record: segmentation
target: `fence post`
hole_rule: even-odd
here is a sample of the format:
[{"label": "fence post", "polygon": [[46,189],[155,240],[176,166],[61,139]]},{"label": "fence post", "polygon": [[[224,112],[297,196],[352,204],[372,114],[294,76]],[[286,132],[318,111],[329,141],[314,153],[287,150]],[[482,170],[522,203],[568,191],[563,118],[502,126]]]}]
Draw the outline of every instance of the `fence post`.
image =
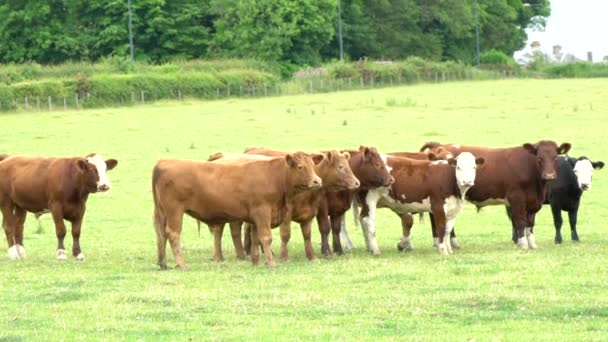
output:
[{"label": "fence post", "polygon": [[49,111],[52,111],[52,101],[51,96],[48,96],[48,103]]},{"label": "fence post", "polygon": [[40,101],[39,96],[36,97],[37,106],[37,110],[39,113],[40,109]]},{"label": "fence post", "polygon": [[360,82],[361,88],[364,88],[364,80],[362,75],[360,78]]},{"label": "fence post", "polygon": [[373,74],[370,78],[371,88],[374,88],[374,77]]},{"label": "fence post", "polygon": [[144,91],[142,90],[140,91],[141,95],[141,102],[144,103],[145,103],[145,98]]},{"label": "fence post", "polygon": [[79,97],[77,93],[75,96],[76,109],[80,108],[79,107]]},{"label": "fence post", "polygon": [[267,84],[265,83],[263,84],[264,88],[264,97],[267,97]]},{"label": "fence post", "polygon": [[445,82],[446,78],[445,77],[445,73],[446,72],[442,71],[442,81]]},{"label": "fence post", "polygon": [[25,101],[24,99],[25,105],[25,110],[28,111],[29,111],[29,109],[28,96],[25,96]]},{"label": "fence post", "polygon": [[219,87],[216,87],[216,98],[219,98],[220,96],[220,92]]},{"label": "fence post", "polygon": [[227,97],[230,97],[231,93],[230,88],[230,84],[228,84],[227,87]]},{"label": "fence post", "polygon": [[323,92],[323,79],[318,80],[320,81],[320,92]]},{"label": "fence post", "polygon": [[178,89],[178,100],[181,101],[182,97],[181,90]]},{"label": "fence post", "polygon": [[239,96],[242,97],[243,95],[242,85],[239,85]]},{"label": "fence post", "polygon": [[279,84],[277,83],[275,83],[275,95],[279,95],[280,87],[279,89]]},{"label": "fence post", "polygon": [[65,96],[64,96],[63,100],[64,106],[64,110],[67,110],[67,100]]}]

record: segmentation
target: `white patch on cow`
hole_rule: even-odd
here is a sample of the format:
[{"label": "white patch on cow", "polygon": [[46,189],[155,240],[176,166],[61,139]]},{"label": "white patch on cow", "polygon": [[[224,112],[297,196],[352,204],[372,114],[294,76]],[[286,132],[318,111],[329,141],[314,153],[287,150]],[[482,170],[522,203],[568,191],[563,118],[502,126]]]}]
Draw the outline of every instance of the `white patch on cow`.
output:
[{"label": "white patch on cow", "polygon": [[446,160],[435,160],[431,162],[431,165],[444,165],[448,164],[448,161]]},{"label": "white patch on cow", "polygon": [[400,240],[399,245],[402,249],[408,251],[412,251],[413,249],[413,244],[412,244],[409,236],[402,236]]},{"label": "white patch on cow", "polygon": [[401,199],[405,200],[406,198],[405,194],[401,194],[400,198],[401,196]]},{"label": "white patch on cow", "polygon": [[528,241],[526,237],[520,237],[522,238],[518,238],[517,246],[523,250],[528,250],[529,246],[528,245]]},{"label": "white patch on cow", "polygon": [[469,152],[462,152],[457,156],[456,161],[456,178],[458,186],[463,193],[465,192],[473,186],[475,182],[477,165],[475,156]]},{"label": "white patch on cow", "polygon": [[376,238],[376,229],[375,225],[377,206],[380,199],[388,195],[389,191],[389,187],[381,187],[368,191],[365,200],[368,207],[368,216],[362,218],[361,222],[364,236],[367,245],[367,249],[375,256],[380,254],[378,244]]},{"label": "white patch on cow", "polygon": [[19,255],[17,245],[12,245],[8,250],[8,256],[10,260],[17,260],[19,259]]},{"label": "white patch on cow", "polygon": [[430,212],[431,209],[430,200],[428,197],[424,199],[420,202],[406,202],[398,201],[388,195],[388,190],[385,195],[381,197],[378,203],[378,207],[384,207],[389,208],[395,212],[399,214],[405,214],[425,212]]},{"label": "white patch on cow", "polygon": [[457,149],[460,149],[461,147],[461,145],[459,144],[453,144],[452,146]]},{"label": "white patch on cow", "polygon": [[438,246],[438,248],[440,255],[444,256],[448,256],[449,254],[449,252],[448,252],[445,244],[444,243],[440,243]]},{"label": "white patch on cow", "polygon": [[389,173],[389,175],[392,170],[392,166],[391,168],[388,164],[388,158],[389,156],[385,154],[381,154],[380,156],[384,163],[385,163],[386,169]]},{"label": "white patch on cow", "polygon": [[20,245],[14,245],[17,246],[17,250],[19,257],[19,258],[24,259],[26,258],[26,252],[24,246]]},{"label": "white patch on cow", "polygon": [[459,249],[461,248],[460,244],[457,239],[456,237],[450,239],[451,246],[455,249]]},{"label": "white patch on cow", "polygon": [[58,249],[56,253],[57,255],[57,260],[63,261],[68,259],[67,258],[66,251],[63,249]]},{"label": "white patch on cow", "polygon": [[581,190],[585,191],[590,189],[591,185],[592,177],[594,169],[592,164],[590,160],[586,159],[582,159],[577,161],[574,167],[574,172],[577,178],[578,185]]},{"label": "white patch on cow", "polygon": [[493,205],[503,205],[510,206],[510,204],[507,199],[503,198],[489,198],[489,199],[482,201],[469,201],[472,203],[476,206],[479,207],[483,207]]},{"label": "white patch on cow", "polygon": [[111,184],[109,178],[107,174],[107,166],[104,159],[98,154],[96,154],[90,157],[86,157],[88,162],[96,167],[99,177],[97,184],[98,190],[108,190],[111,188]]},{"label": "white patch on cow", "polygon": [[84,261],[85,259],[84,254],[82,252],[80,253],[75,257],[77,259],[75,260]]},{"label": "white patch on cow", "polygon": [[536,244],[534,235],[532,232],[532,228],[530,227],[525,227],[525,236],[528,243],[529,248],[532,249],[537,249],[537,244]]},{"label": "white patch on cow", "polygon": [[[444,206],[443,206],[446,217],[446,220],[454,220],[461,210],[464,204],[464,202],[462,199],[455,196],[451,196],[447,198],[446,198],[444,202]],[[446,233],[448,230],[446,226],[446,228]],[[453,223],[452,226],[453,228]]]}]

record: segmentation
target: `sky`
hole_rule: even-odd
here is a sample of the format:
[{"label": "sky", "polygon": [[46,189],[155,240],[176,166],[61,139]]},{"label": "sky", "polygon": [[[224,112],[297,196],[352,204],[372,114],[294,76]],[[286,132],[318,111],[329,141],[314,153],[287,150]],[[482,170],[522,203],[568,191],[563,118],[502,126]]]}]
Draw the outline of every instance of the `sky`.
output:
[{"label": "sky", "polygon": [[530,49],[530,44],[534,41],[539,41],[544,52],[551,53],[553,45],[560,44],[564,53],[570,53],[583,60],[587,60],[587,51],[593,51],[593,61],[601,61],[603,57],[608,55],[608,0],[551,0],[551,13],[544,32],[536,32],[528,30],[528,41],[524,50],[515,53],[515,59],[522,53]]}]

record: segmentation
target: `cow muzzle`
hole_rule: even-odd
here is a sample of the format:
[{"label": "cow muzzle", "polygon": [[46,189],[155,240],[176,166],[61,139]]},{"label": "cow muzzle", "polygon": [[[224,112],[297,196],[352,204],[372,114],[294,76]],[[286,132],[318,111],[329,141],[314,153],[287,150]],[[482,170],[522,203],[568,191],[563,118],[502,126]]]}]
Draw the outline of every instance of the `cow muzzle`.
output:
[{"label": "cow muzzle", "polygon": [[470,187],[474,186],[474,181],[463,181],[462,183],[462,187],[465,188],[472,188]]},{"label": "cow muzzle", "polygon": [[98,185],[97,190],[103,192],[108,191],[110,188],[110,186],[106,184],[100,184],[102,185]]},{"label": "cow muzzle", "polygon": [[581,190],[586,191],[587,191],[591,188],[590,184],[581,184],[580,186]]},{"label": "cow muzzle", "polygon": [[351,182],[351,185],[347,188],[350,190],[354,190],[360,187],[360,183],[356,178],[354,182]]},{"label": "cow muzzle", "polygon": [[384,186],[388,186],[392,185],[395,181],[395,178],[393,176],[389,176],[386,181],[383,185]]},{"label": "cow muzzle", "polygon": [[542,175],[542,179],[545,180],[549,181],[551,180],[555,180],[557,176],[555,172],[551,173],[545,173]]},{"label": "cow muzzle", "polygon": [[312,189],[317,189],[322,187],[322,181],[319,177],[315,177],[309,184],[308,187]]}]

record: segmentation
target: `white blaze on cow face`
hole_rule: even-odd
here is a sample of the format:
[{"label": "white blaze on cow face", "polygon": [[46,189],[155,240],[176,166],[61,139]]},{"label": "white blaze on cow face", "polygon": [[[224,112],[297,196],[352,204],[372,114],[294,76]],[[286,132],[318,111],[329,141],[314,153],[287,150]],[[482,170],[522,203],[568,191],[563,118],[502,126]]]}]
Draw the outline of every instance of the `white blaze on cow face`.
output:
[{"label": "white blaze on cow face", "polygon": [[98,154],[94,155],[86,158],[88,162],[96,167],[99,176],[99,180],[97,182],[97,189],[100,191],[106,191],[111,188],[111,184],[109,178],[107,174],[107,166],[105,160]]},{"label": "white blaze on cow face", "polygon": [[386,169],[390,175],[392,169],[393,168],[388,165],[388,155],[384,154],[381,154],[380,156],[382,160],[385,164]]},{"label": "white blaze on cow face", "polygon": [[580,189],[584,191],[591,189],[591,184],[594,168],[590,160],[586,159],[582,159],[577,161],[574,167],[574,172],[577,178],[578,184]]},{"label": "white blaze on cow face", "polygon": [[468,152],[461,152],[456,159],[456,178],[459,188],[463,189],[467,189],[473,186],[475,182],[477,164],[476,159],[474,155]]}]

